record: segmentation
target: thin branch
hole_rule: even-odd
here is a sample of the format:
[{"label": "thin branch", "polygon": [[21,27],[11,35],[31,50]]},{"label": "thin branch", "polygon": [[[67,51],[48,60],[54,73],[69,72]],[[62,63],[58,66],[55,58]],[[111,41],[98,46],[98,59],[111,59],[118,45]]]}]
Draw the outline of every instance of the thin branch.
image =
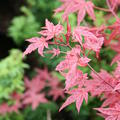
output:
[{"label": "thin branch", "polygon": [[66,46],[68,45],[58,43],[52,42],[48,42],[48,44],[57,45],[62,46]]},{"label": "thin branch", "polygon": [[96,9],[101,10],[107,12],[112,12],[108,9],[102,8],[95,6],[93,7]]},{"label": "thin branch", "polygon": [[[95,71],[89,63],[88,62],[88,66],[98,77],[102,80],[104,81],[102,82],[104,82],[113,89],[114,89],[114,87],[103,79],[99,74]],[[116,92],[120,94],[119,90],[118,92],[117,90]]]}]

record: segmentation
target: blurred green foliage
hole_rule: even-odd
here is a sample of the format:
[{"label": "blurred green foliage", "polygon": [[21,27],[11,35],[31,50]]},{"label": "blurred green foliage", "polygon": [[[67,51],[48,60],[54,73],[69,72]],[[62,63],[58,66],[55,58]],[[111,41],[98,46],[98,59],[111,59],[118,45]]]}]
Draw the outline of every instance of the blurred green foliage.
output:
[{"label": "blurred green foliage", "polygon": [[0,70],[1,68],[0,75],[0,102],[3,102],[5,100],[9,100],[10,94],[14,92],[15,91],[19,93],[23,91],[24,89],[24,83],[23,79],[24,73],[24,69],[28,67],[28,64],[27,66],[24,62],[23,64],[22,56],[22,52],[20,50],[14,49],[10,51],[10,55],[9,56],[2,60],[0,60]]},{"label": "blurred green foliage", "polygon": [[102,11],[98,11],[100,12],[96,11],[95,13],[96,17],[96,20],[94,22],[95,26],[100,27],[101,25],[105,25],[104,12]]},{"label": "blurred green foliage", "polygon": [[26,0],[26,2],[27,6],[22,6],[20,10],[22,14],[19,16],[14,17],[8,30],[8,35],[13,38],[14,42],[18,45],[19,45],[19,46],[23,44],[25,40],[26,39],[30,38],[34,36],[37,36],[37,32],[40,31],[41,24],[43,27],[44,22],[46,18],[52,20],[53,13],[53,9],[54,10],[56,6],[58,6],[59,3],[57,1],[51,0]]},{"label": "blurred green foliage", "polygon": [[96,6],[104,8],[107,7],[106,0],[99,0],[101,1],[97,0],[92,0],[92,1]]},{"label": "blurred green foliage", "polygon": [[11,113],[13,114],[8,114],[4,116],[0,116],[0,120],[24,120],[24,115],[20,113],[16,114],[18,113]]},{"label": "blurred green foliage", "polygon": [[16,17],[12,20],[12,24],[9,28],[8,30],[9,32],[9,36],[13,37],[14,42],[18,45],[20,45],[26,40],[23,40],[37,35],[37,32],[40,26],[41,25],[37,22],[35,17],[30,10],[26,7],[22,7],[21,10],[25,15],[20,16]]},{"label": "blurred green foliage", "polygon": [[59,112],[58,111],[58,107],[54,102],[50,102],[52,103],[40,104],[37,109],[33,111],[29,106],[27,109],[26,108],[24,112],[25,120],[47,120],[47,117],[50,116],[50,118],[53,118],[55,113]]},{"label": "blurred green foliage", "polygon": [[[77,16],[74,14],[70,14],[69,17],[69,23],[71,26],[72,31],[75,26],[76,28],[77,22],[77,18],[76,20]],[[65,30],[68,30],[65,28],[67,27],[67,23],[64,21],[63,21],[62,17],[63,13],[58,13],[53,17],[64,26]],[[66,32],[67,32],[68,31],[66,31]]]},{"label": "blurred green foliage", "polygon": [[[55,23],[61,22],[64,26],[66,29],[66,23],[63,22],[61,17],[63,13],[60,13],[55,16],[53,16],[53,10],[58,7],[59,7],[60,3],[56,0],[26,0],[26,5],[21,7],[20,12],[21,10],[21,14],[20,16],[16,16],[14,17],[8,30],[8,34],[13,38],[14,42],[18,45],[23,45],[23,44],[25,40],[34,36],[38,36],[37,32],[42,28],[39,27],[44,26],[44,22],[46,18]],[[24,68],[28,67],[27,65],[22,62],[22,54],[20,51],[16,50],[12,50],[9,56],[0,62],[0,69],[1,67],[2,71],[0,74],[0,98],[1,102],[2,102],[4,98],[9,100],[9,94],[16,90],[21,93],[24,89],[23,79],[24,69]],[[19,114],[14,113],[9,116],[2,118],[0,116],[0,120],[46,120],[47,113],[48,109],[51,113],[53,120],[62,120],[58,118],[54,118],[54,114],[60,114],[57,107],[58,107],[55,103],[51,103],[49,104],[40,104],[40,106],[34,111],[29,107],[27,108]],[[99,107],[101,103],[97,98],[93,99],[90,98],[89,101],[88,105],[83,104],[83,105],[79,114],[78,114],[74,104],[70,105],[69,107],[64,110],[66,111],[70,111],[71,120],[101,120],[103,119],[98,116],[97,118],[96,112],[91,108],[98,107]],[[112,58],[115,54],[115,52],[114,52],[108,48],[103,48],[100,52],[100,59],[95,59],[95,54],[91,53],[89,56],[92,60],[90,63],[93,68],[98,72],[101,68],[106,70],[110,73],[115,67],[115,65],[111,66],[110,65]],[[64,59],[64,54],[59,55],[59,56],[52,59],[51,58],[52,55],[45,54],[45,57],[41,57],[35,52],[33,59],[35,59],[35,62],[38,63],[38,67],[41,67],[48,66],[49,70],[53,70],[60,61]],[[97,27],[101,26],[102,24],[106,24],[104,18],[106,14],[105,12],[97,10],[95,10],[96,17],[96,21],[94,23]],[[77,18],[76,14],[71,14],[69,17],[70,23],[72,27],[72,30],[76,25],[76,18]],[[93,3],[97,6],[104,8],[106,8],[106,0],[98,1],[100,0],[93,0]],[[85,21],[80,25],[86,25],[86,23],[90,24],[94,24],[92,20],[87,17],[86,17]],[[84,68],[80,67],[84,73],[88,73],[90,75],[91,70],[88,67]],[[62,81],[66,80],[57,72],[52,73],[58,77]],[[67,51],[70,49],[68,48],[60,47],[58,48],[62,51]],[[113,19],[109,19],[108,24],[112,24],[115,20]],[[53,46],[49,47],[49,51],[50,50],[54,47]],[[64,120],[65,115],[62,119]],[[72,45],[73,47],[73,42]]]},{"label": "blurred green foliage", "polygon": [[25,110],[20,113],[16,114],[18,113],[7,114],[6,116],[0,116],[0,120],[48,120],[48,117],[52,118],[52,120],[53,120],[54,117],[55,119],[55,114],[57,114],[58,108],[57,104],[54,103],[54,102],[50,102],[45,104],[40,104],[37,108],[37,109],[33,111],[31,107],[27,107]]}]

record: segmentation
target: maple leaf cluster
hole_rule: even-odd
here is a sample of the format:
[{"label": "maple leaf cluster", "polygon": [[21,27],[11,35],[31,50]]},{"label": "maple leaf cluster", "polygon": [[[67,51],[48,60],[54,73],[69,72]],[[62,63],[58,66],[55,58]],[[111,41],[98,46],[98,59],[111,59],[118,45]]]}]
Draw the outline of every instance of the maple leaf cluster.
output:
[{"label": "maple leaf cluster", "polygon": [[[60,97],[64,98],[64,92],[59,80],[51,74],[49,73],[47,69],[42,70],[40,69],[36,69],[37,73],[37,75],[30,80],[27,78],[25,78],[25,82],[26,90],[23,96],[23,103],[24,105],[28,105],[31,104],[33,110],[37,108],[40,103],[46,103],[50,101],[45,97],[49,96],[53,96],[53,100],[55,101]],[[48,93],[44,90],[47,86],[48,87],[50,88]]]},{"label": "maple leaf cluster", "polygon": [[[120,62],[118,62],[117,68],[113,71],[112,75],[106,71],[105,70],[101,70],[97,75],[93,72],[91,74],[92,78],[93,79],[88,82],[91,87],[90,90],[91,95],[94,96],[102,96],[101,99],[103,101],[104,101],[100,108],[97,108],[95,109],[102,113],[102,115],[105,119],[106,120],[119,120],[120,118],[120,100],[119,102],[120,96]],[[109,109],[108,107],[109,105]]]},{"label": "maple leaf cluster", "polygon": [[[36,37],[26,40],[31,43],[26,50],[23,55],[23,57],[28,54],[36,50],[37,49],[38,49],[38,53],[42,56],[44,56],[43,53],[44,48],[48,48],[48,41],[49,41],[53,38],[57,36],[59,36],[60,33],[62,33],[63,29],[62,25],[58,24],[59,25],[54,26],[54,24],[50,22],[46,19],[46,26],[42,28],[45,29],[39,32],[37,32],[43,36],[40,38]],[[53,54],[53,56],[55,56],[59,54],[60,53],[59,50],[57,50],[54,48],[52,52]]]},{"label": "maple leaf cluster", "polygon": [[14,102],[10,105],[7,104],[9,103],[4,102],[1,104],[0,105],[0,114],[2,115],[6,115],[6,113],[10,113],[14,112],[18,113],[19,111],[17,110],[21,108],[21,99],[22,95],[15,92],[10,96],[10,100]]},{"label": "maple leaf cluster", "polygon": [[[0,114],[5,115],[8,113],[10,113],[14,112],[18,113],[20,108],[22,108],[22,109],[26,106],[31,105],[33,110],[34,110],[38,107],[40,103],[46,103],[50,101],[45,97],[50,96],[52,96],[54,101],[55,101],[60,97],[64,98],[64,91],[62,85],[59,80],[58,78],[53,76],[52,73],[49,73],[46,67],[44,70],[40,69],[37,68],[36,70],[37,74],[36,76],[31,79],[33,80],[29,80],[26,76],[25,79],[25,87],[26,89],[24,93],[23,94],[13,93],[11,96],[11,100],[15,102],[11,105],[10,106],[7,102],[6,104],[5,102],[0,105]],[[47,91],[43,90],[47,87],[49,87],[49,91]]]},{"label": "maple leaf cluster", "polygon": [[113,8],[119,7],[117,6],[120,5],[120,0],[110,0],[110,3]]},{"label": "maple leaf cluster", "polygon": [[[44,39],[44,43],[45,42],[50,45],[53,44],[59,45],[57,49],[53,48],[52,52],[51,50],[45,51],[47,53],[54,53],[53,56],[58,55],[61,53],[64,53],[65,55],[64,60],[59,63],[56,68],[57,72],[58,71],[65,77],[66,81],[65,87],[66,93],[71,94],[71,97],[75,97],[74,98],[75,100],[72,99],[72,102],[69,101],[71,100],[68,100],[70,103],[66,102],[64,104],[61,108],[61,109],[73,102],[76,102],[77,108],[79,112],[80,108],[80,107],[84,99],[85,99],[87,103],[88,96],[88,92],[90,92],[84,88],[85,86],[85,81],[87,81],[87,74],[83,74],[81,70],[78,69],[78,66],[83,67],[87,66],[91,59],[87,57],[89,56],[84,53],[88,50],[89,52],[92,51],[99,53],[104,41],[104,38],[100,36],[98,38],[97,35],[92,31],[90,31],[90,29],[86,27],[77,27],[73,30],[73,34],[68,20],[67,23],[67,33],[65,34],[66,42],[63,41],[65,40],[61,37],[63,36],[58,31],[62,30],[59,28],[64,28],[62,27],[57,27],[60,29],[58,30],[56,27],[59,26],[63,26],[61,25],[57,25],[53,26],[53,24],[47,20],[46,21],[46,27],[43,27],[43,28],[47,29],[40,32],[39,33],[47,37]],[[39,45],[39,41],[41,41],[41,37],[38,41],[37,45],[34,45],[33,44],[33,43],[30,44],[24,53],[24,55],[30,53],[34,50],[39,46],[43,46],[44,48],[44,44],[41,44]],[[70,50],[66,52],[64,51],[60,51],[59,46],[64,46],[69,48]],[[70,39],[72,38],[71,42],[77,43],[79,45],[76,45],[72,48],[70,45]],[[30,38],[32,39],[28,40],[29,42],[36,41],[36,38]],[[47,43],[48,39],[50,40],[51,38],[51,40],[54,38],[53,42],[49,42]],[[78,86],[78,88],[74,90],[70,90],[76,86]],[[38,49],[38,53],[43,56],[44,55],[39,52],[39,47]],[[54,89],[56,90],[56,95],[59,91],[57,92],[56,88],[55,87]],[[82,37],[84,37],[84,42],[82,41]],[[57,29],[57,34],[54,30],[55,30]],[[31,45],[33,45],[33,46],[33,48],[31,48]],[[53,94],[51,91],[49,94]],[[43,50],[42,48],[42,52],[43,54]],[[56,99],[56,97],[53,98]],[[74,96],[79,96],[77,97]],[[50,34],[49,32],[50,30]]]},{"label": "maple leaf cluster", "polygon": [[86,14],[86,11],[92,19],[95,20],[94,8],[94,4],[90,1],[87,1],[87,2],[84,0],[59,0],[64,3],[63,4],[63,5],[55,10],[55,14],[59,12],[64,11],[64,12],[63,16],[62,16],[64,20],[67,19],[68,15],[75,12],[78,12],[78,16],[77,21],[78,21],[78,25],[80,25],[80,23],[84,18]]},{"label": "maple leaf cluster", "polygon": [[[35,37],[27,40],[30,44],[23,54],[24,56],[32,52],[38,48],[38,52],[41,56],[45,55],[42,53],[53,54],[52,58],[60,54],[64,54],[64,59],[56,66],[56,70],[65,77],[66,81],[65,82],[65,93],[70,95],[63,104],[60,109],[60,112],[64,108],[72,103],[76,102],[76,107],[79,113],[82,104],[84,99],[87,104],[88,100],[88,94],[92,97],[99,96],[103,102],[100,108],[94,108],[101,113],[98,113],[106,119],[104,120],[120,120],[120,101],[119,103],[120,95],[120,20],[114,11],[115,7],[119,4],[119,0],[111,1],[113,0],[106,0],[106,3],[109,9],[100,8],[94,5],[92,1],[78,0],[59,0],[63,3],[62,6],[55,10],[55,14],[63,11],[63,19],[67,24],[67,32],[65,32],[64,27],[60,23],[56,25],[46,19],[45,23],[45,27],[38,33],[41,34],[41,38],[37,38]],[[112,60],[111,65],[117,62],[117,67],[112,73],[108,73],[108,72],[104,70],[100,70],[100,72],[96,72],[89,63],[89,62],[93,60],[89,58],[89,54],[92,52],[96,53],[96,58],[99,58],[99,54],[101,49],[103,45],[106,47],[110,47],[118,53]],[[95,9],[103,10],[109,12],[116,18],[116,22],[112,25],[98,27],[80,26],[80,24],[84,19],[86,11],[92,19],[95,20],[94,8]],[[37,95],[42,88],[39,85],[36,89],[34,86],[29,85],[27,87],[28,91],[26,92],[25,99],[26,97],[25,103],[31,103],[34,110],[39,102],[44,102],[48,101],[44,98],[44,94],[39,93],[42,96],[37,96],[43,99],[40,101],[36,101],[32,103],[32,95],[35,94]],[[59,84],[52,79],[50,83],[49,83],[52,87],[51,92],[50,90],[49,95],[54,95],[54,100],[58,99],[58,93],[63,98],[62,90],[57,88],[56,85]],[[78,12],[77,26],[72,31],[68,18],[69,14],[73,13]],[[88,66],[91,70],[91,78],[89,78],[87,73],[82,72],[80,68]],[[54,50],[49,50],[49,45],[55,45],[58,47],[52,49]],[[61,51],[60,46],[70,49],[67,51]],[[104,31],[108,30],[112,31],[109,34]],[[40,84],[44,86],[43,81],[42,80]],[[34,84],[34,80],[32,80],[32,85]],[[30,83],[27,80],[26,82],[28,84]],[[30,94],[29,90],[33,91]],[[40,83],[38,82],[36,86]],[[74,45],[71,44],[74,43]],[[48,48],[46,49],[43,48]]]}]

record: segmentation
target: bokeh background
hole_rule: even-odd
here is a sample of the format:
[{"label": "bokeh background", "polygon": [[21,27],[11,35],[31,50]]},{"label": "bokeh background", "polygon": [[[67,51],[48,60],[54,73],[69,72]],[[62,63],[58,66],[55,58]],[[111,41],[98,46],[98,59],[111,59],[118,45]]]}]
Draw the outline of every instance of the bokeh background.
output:
[{"label": "bokeh background", "polygon": [[[46,65],[49,71],[54,71],[55,67],[61,59],[60,57],[51,60],[49,55],[44,58],[41,57],[35,52],[28,56],[23,60],[22,53],[28,45],[24,40],[38,35],[37,32],[40,31],[42,26],[44,26],[46,18],[54,23],[58,23],[59,20],[65,27],[67,25],[63,23],[61,18],[61,14],[53,15],[53,10],[61,5],[58,0],[0,0],[0,57],[0,104],[5,101],[8,97],[10,92],[16,90],[16,85],[18,89],[19,87],[18,91],[23,92],[24,90],[23,79],[25,75],[32,77],[34,74],[34,68],[38,67],[43,69]],[[88,104],[83,103],[82,107],[79,114],[77,111],[74,103],[62,111],[60,112],[58,111],[61,105],[65,100],[66,98],[63,99],[60,99],[55,102],[53,101],[49,104],[40,104],[36,110],[33,110],[29,107],[20,110],[19,113],[13,113],[4,115],[0,115],[0,120],[102,120],[102,118],[96,115],[96,112],[92,109],[95,107],[99,107],[101,104],[98,97],[94,99],[90,98]],[[106,70],[110,72],[114,69],[115,66],[109,66],[113,56],[116,53],[107,48],[103,48],[100,53],[101,59],[100,61],[93,59],[92,65],[97,72],[101,68]],[[104,12],[96,10],[95,12],[96,16],[96,20],[94,23],[87,15],[85,19],[90,25],[94,25],[99,26],[102,24],[110,24],[114,22],[114,19],[107,19],[110,15]],[[94,4],[100,7],[106,7],[105,0],[93,0]],[[70,16],[70,23],[72,27],[76,26],[76,14]],[[57,73],[55,73],[60,80],[63,85],[64,83],[65,79]],[[51,119],[47,119],[47,112],[48,108],[51,112]],[[89,68],[84,68],[83,71],[89,74],[90,72]],[[91,58],[95,58],[92,55]]]}]

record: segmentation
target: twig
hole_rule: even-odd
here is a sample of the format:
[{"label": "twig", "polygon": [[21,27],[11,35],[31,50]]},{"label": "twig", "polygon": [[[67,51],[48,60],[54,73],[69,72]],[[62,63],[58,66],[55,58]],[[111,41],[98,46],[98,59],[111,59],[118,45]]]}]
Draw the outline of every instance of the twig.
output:
[{"label": "twig", "polygon": [[[103,83],[104,82],[113,89],[115,88],[107,82],[95,71],[89,63],[88,62],[88,67],[98,76],[102,81],[103,79]],[[120,94],[119,90],[118,92],[117,90],[116,92]]]},{"label": "twig", "polygon": [[52,120],[51,117],[51,113],[49,109],[47,111],[47,120]]},{"label": "twig", "polygon": [[102,8],[95,6],[93,7],[96,9],[101,10],[107,12],[112,12],[108,9]]}]

